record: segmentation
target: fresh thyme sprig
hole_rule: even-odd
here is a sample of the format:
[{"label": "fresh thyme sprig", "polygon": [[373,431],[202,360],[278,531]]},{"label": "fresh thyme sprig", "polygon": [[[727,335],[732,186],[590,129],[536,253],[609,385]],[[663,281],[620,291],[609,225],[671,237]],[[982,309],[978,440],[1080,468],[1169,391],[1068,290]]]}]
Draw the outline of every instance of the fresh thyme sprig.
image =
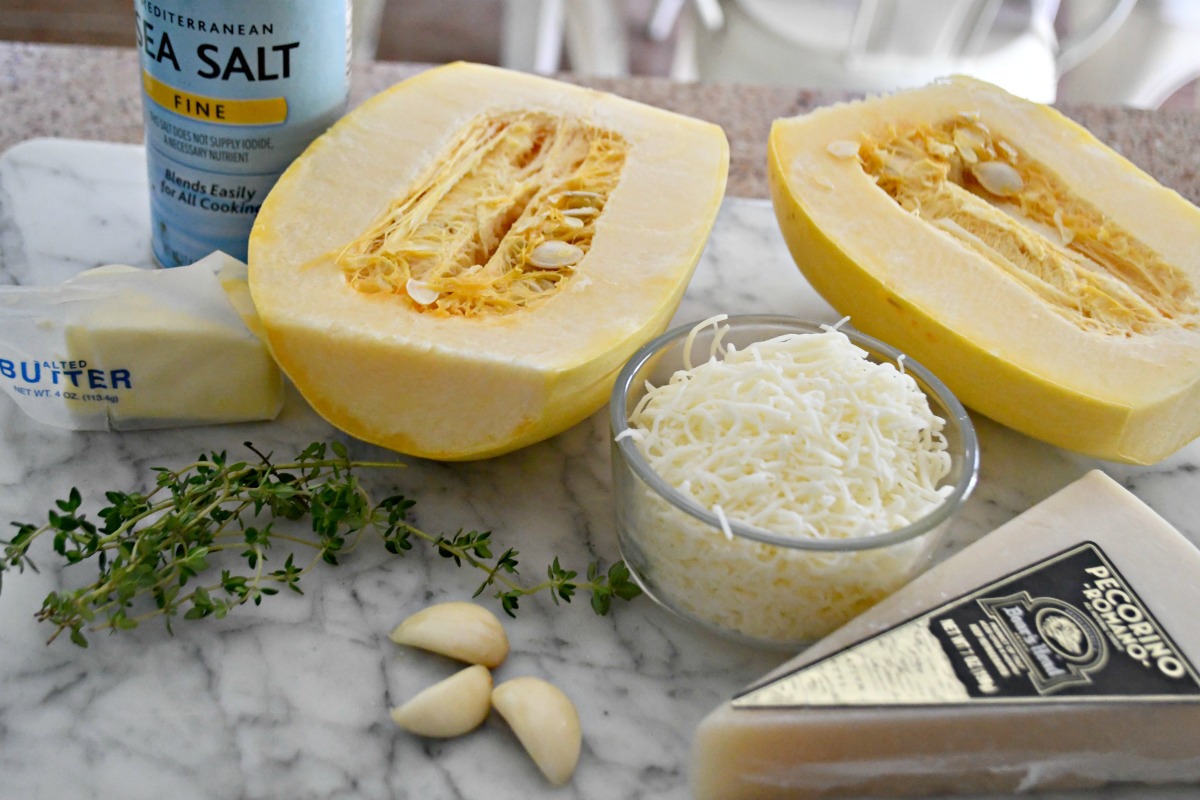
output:
[{"label": "fresh thyme sprig", "polygon": [[[147,493],[109,491],[96,522],[81,512],[82,496],[76,488],[55,503],[43,525],[14,522],[17,532],[10,540],[1,540],[0,581],[6,571],[38,570],[28,553],[35,540],[51,535],[53,550],[69,564],[94,563],[99,573],[95,581],[78,589],[50,592],[35,617],[56,626],[49,642],[67,630],[73,643],[87,647],[86,630],[127,630],[160,616],[170,631],[172,619],[220,618],[246,602],[257,604],[284,588],[301,594],[300,578],[322,562],[337,566],[340,556],[354,548],[368,528],[380,535],[388,552],[402,556],[420,539],[461,567],[464,563],[485,573],[475,597],[492,588],[506,613],[513,617],[522,597],[545,591],[555,600],[569,602],[577,591],[590,591],[594,612],[606,615],[614,598],[629,600],[641,593],[622,561],[602,572],[599,563],[590,564],[582,581],[555,558],[542,582],[527,587],[518,581],[518,551],[508,547],[493,559],[490,531],[432,535],[408,523],[408,513],[415,502],[399,494],[374,503],[357,478],[356,469],[401,467],[401,463],[352,460],[341,442],[310,444],[292,461],[280,463],[246,443],[258,460],[230,462],[225,452],[212,452],[177,470],[156,467],[156,488]],[[312,535],[276,530],[277,520],[297,521],[308,517]],[[212,562],[223,553],[247,565],[245,571],[215,567]],[[268,569],[268,551],[277,546],[289,548],[280,567]],[[296,564],[297,552],[309,554],[306,563]]]}]

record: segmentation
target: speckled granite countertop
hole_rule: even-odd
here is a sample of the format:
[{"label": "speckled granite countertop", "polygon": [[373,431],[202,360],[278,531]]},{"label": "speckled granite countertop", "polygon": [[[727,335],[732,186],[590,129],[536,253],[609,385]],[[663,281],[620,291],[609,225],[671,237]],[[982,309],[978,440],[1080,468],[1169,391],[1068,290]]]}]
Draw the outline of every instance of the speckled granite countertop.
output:
[{"label": "speckled granite countertop", "polygon": [[[27,138],[45,136],[126,142],[141,142],[142,126],[136,51],[129,49],[34,45],[0,42],[0,152]],[[766,197],[765,142],[772,119],[795,115],[839,98],[810,90],[756,86],[684,85],[657,78],[634,78],[579,81],[648,103],[713,121],[725,128],[732,147],[728,194],[739,197]],[[1195,203],[1200,203],[1200,111],[1141,111],[1114,107],[1064,106],[1064,111],[1148,172]],[[352,92],[353,104],[422,69],[420,65],[384,62],[356,67]]]}]

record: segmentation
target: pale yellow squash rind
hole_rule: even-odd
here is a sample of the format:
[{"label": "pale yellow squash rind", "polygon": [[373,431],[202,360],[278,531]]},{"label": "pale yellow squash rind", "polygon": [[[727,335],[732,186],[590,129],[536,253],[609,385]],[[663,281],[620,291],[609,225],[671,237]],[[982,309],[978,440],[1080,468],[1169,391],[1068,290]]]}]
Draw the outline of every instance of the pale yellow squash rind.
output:
[{"label": "pale yellow squash rind", "polygon": [[[720,206],[728,167],[728,144],[720,127],[606,94],[542,78],[479,65],[455,64],[426,71],[372,98],[317,140],[287,171],[264,203],[250,240],[250,287],[275,357],[311,405],[333,425],[355,436],[406,454],[444,460],[477,459],[507,452],[551,436],[584,419],[604,404],[617,370],[635,349],[666,327],[684,292]],[[455,134],[480,114],[536,109],[585,118],[596,126],[617,132],[630,144],[624,169],[596,227],[596,234],[574,280],[552,298],[519,313],[479,317],[440,317],[419,313],[389,295],[367,295],[350,288],[334,260],[445,148]]]},{"label": "pale yellow squash rind", "polygon": [[1024,287],[904,208],[876,186],[857,160],[830,152],[830,142],[861,141],[894,125],[931,124],[966,112],[1058,175],[1071,189],[1185,274],[1195,290],[1200,291],[1200,211],[1051,108],[1018,99],[988,84],[963,77],[921,89],[817,110],[808,115],[774,122],[769,139],[769,183],[779,224],[794,260],[816,290],[859,328],[902,349],[934,371],[970,407],[1006,425],[1063,448],[1114,461],[1153,464],[1200,435],[1200,336],[1194,320],[1130,337],[1106,336],[1083,330],[1046,307]]}]

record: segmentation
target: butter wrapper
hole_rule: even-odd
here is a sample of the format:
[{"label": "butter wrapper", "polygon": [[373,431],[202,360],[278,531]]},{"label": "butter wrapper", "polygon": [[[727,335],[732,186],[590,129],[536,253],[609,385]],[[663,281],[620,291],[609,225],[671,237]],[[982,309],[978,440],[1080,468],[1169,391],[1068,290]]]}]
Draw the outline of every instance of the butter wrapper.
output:
[{"label": "butter wrapper", "polygon": [[0,385],[30,417],[47,424],[77,430],[133,430],[273,419],[283,404],[283,377],[262,338],[246,281],[247,265],[221,252],[217,252],[186,267],[147,270],[117,265],[89,270],[56,287],[0,287]]}]

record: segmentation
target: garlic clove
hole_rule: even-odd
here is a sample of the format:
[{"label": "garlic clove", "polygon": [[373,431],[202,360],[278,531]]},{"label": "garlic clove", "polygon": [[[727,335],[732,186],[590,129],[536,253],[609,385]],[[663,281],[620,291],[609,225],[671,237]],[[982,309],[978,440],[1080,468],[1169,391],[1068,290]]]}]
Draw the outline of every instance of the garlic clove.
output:
[{"label": "garlic clove", "polygon": [[553,684],[538,678],[526,676],[509,680],[495,687],[491,697],[492,706],[504,718],[536,765],[551,784],[561,786],[570,780],[580,757],[582,737],[578,712],[569,698]]},{"label": "garlic clove", "polygon": [[473,665],[423,690],[402,705],[391,710],[391,717],[398,726],[418,735],[443,738],[464,734],[478,727],[486,718],[490,709],[490,697],[493,685],[491,674],[485,666]]},{"label": "garlic clove", "polygon": [[494,668],[504,661],[509,651],[509,642],[498,618],[485,608],[468,602],[452,601],[430,606],[406,618],[390,634],[391,640],[397,644],[416,647],[466,662]]}]

